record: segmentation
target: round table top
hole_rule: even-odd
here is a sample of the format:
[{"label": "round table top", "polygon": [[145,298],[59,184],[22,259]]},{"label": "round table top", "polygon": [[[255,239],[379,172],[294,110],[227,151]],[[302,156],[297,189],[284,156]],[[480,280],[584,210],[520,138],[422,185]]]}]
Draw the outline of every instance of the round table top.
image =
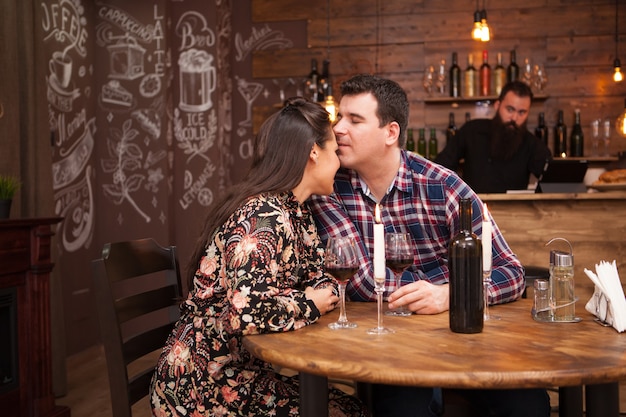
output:
[{"label": "round table top", "polygon": [[394,334],[370,335],[365,331],[377,325],[376,303],[348,302],[346,309],[348,319],[358,324],[355,329],[331,330],[326,326],[338,318],[338,309],[322,317],[316,324],[291,332],[244,336],[244,346],[255,356],[273,364],[302,372],[329,377],[350,379],[363,382],[418,386],[437,386],[447,388],[519,388],[567,386],[615,382],[626,378],[626,338],[611,327],[604,327],[594,321],[594,317],[584,310],[584,304],[578,301],[576,313],[584,320],[577,323],[544,323],[533,320],[530,313],[532,302],[528,298],[511,303],[490,307],[491,314],[499,316],[500,320],[485,321],[483,332],[475,334],[461,334],[450,332],[448,313],[402,317],[384,316],[384,326],[395,330]]}]

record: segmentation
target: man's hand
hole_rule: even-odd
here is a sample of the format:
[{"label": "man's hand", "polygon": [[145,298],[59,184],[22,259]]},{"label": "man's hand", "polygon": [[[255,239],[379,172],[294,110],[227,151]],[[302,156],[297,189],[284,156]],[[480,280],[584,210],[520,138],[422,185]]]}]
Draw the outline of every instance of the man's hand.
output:
[{"label": "man's hand", "polygon": [[419,280],[402,286],[391,294],[388,299],[390,309],[394,309],[403,305],[407,306],[409,310],[417,314],[437,314],[449,310],[449,284],[436,285],[423,280]]}]

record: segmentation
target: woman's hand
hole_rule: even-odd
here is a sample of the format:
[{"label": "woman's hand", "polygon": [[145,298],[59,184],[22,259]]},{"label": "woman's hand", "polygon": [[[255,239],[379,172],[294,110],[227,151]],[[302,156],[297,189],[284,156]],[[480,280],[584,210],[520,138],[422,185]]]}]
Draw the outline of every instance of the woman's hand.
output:
[{"label": "woman's hand", "polygon": [[328,286],[324,288],[315,289],[312,287],[307,287],[305,290],[305,294],[308,299],[312,300],[322,315],[327,313],[333,310],[340,299],[333,292],[332,286]]}]

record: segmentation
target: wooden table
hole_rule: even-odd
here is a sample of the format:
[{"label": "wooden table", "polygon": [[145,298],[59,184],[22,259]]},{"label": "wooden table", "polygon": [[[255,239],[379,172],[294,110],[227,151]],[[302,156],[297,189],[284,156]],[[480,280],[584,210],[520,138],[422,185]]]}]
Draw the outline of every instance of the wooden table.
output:
[{"label": "wooden table", "polygon": [[347,317],[359,326],[350,330],[331,330],[326,325],[338,318],[338,310],[322,317],[318,323],[293,332],[246,336],[243,345],[255,356],[273,364],[299,371],[301,378],[301,416],[327,415],[327,377],[342,378],[361,382],[413,386],[471,389],[476,388],[499,389],[511,388],[564,387],[560,392],[565,402],[560,410],[562,416],[582,416],[582,385],[586,386],[586,416],[591,417],[610,417],[619,415],[619,397],[618,382],[626,377],[626,337],[609,327],[603,327],[592,320],[593,316],[585,311],[583,302],[577,303],[577,315],[584,319],[578,323],[539,323],[530,318],[531,300],[525,299],[512,303],[490,307],[490,313],[500,316],[500,320],[486,322],[482,334],[458,334],[450,332],[448,313],[436,315],[414,315],[410,317],[384,317],[384,326],[393,328],[397,333],[384,335],[368,335],[365,330],[376,326],[376,303],[347,303]]}]

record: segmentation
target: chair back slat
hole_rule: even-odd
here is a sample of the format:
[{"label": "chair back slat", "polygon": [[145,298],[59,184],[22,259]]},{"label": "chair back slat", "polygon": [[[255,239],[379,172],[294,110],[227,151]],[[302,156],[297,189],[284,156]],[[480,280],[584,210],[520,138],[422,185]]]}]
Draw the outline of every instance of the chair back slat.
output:
[{"label": "chair back slat", "polygon": [[[141,359],[146,355],[162,349],[170,332],[180,313],[179,307],[182,300],[182,286],[175,246],[163,247],[151,238],[105,244],[102,253],[102,258],[92,261],[93,281],[102,341],[107,362],[113,417],[131,417],[132,405],[149,394],[150,381],[156,364],[156,356],[151,360]],[[130,376],[129,369],[134,370]]]}]

